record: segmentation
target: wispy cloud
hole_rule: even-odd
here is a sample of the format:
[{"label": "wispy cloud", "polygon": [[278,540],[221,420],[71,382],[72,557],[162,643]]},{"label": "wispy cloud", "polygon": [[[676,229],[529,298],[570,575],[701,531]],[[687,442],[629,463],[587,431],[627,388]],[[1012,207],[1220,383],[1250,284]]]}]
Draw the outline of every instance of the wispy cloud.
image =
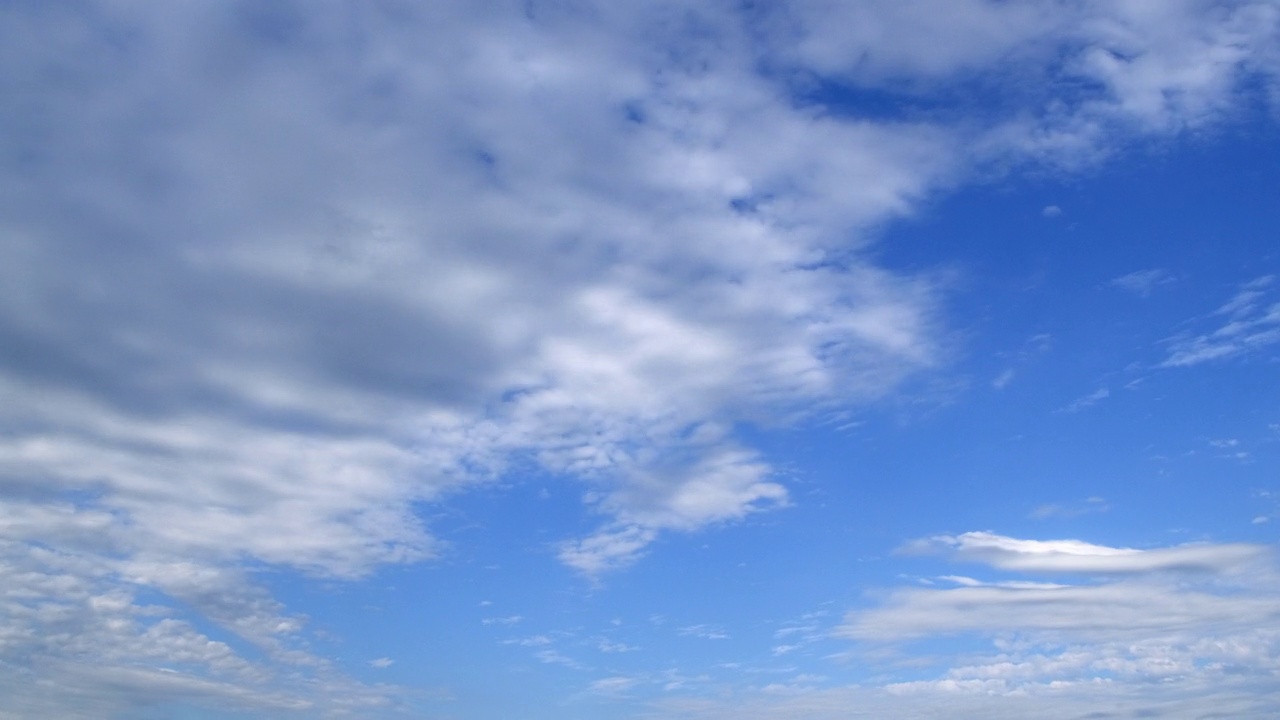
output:
[{"label": "wispy cloud", "polygon": [[[952,657],[940,678],[894,682],[882,687],[890,695],[925,698],[1036,698],[1053,686],[1060,689],[1062,701],[1090,708],[1089,692],[1113,692],[1137,705],[1159,706],[1163,697],[1147,690],[1162,681],[1193,698],[1223,694],[1229,701],[1258,712],[1248,685],[1269,676],[1280,661],[1280,633],[1258,631],[1279,608],[1275,562],[1269,547],[1238,544],[1199,544],[1141,550],[1104,546],[1077,540],[1022,540],[983,532],[934,538],[907,546],[913,551],[934,550],[953,558],[1026,575],[1074,575],[1083,581],[982,580],[964,576],[946,576],[955,588],[899,588],[876,607],[850,613],[837,633],[864,643],[898,643],[961,635],[989,640],[991,651]],[[1019,702],[989,702],[993,710],[1010,712]]]},{"label": "wispy cloud", "polygon": [[1149,297],[1158,287],[1175,282],[1175,278],[1167,270],[1157,268],[1137,271],[1110,280],[1111,285],[1135,294],[1144,298]]},{"label": "wispy cloud", "polygon": [[1034,519],[1071,518],[1093,513],[1102,513],[1110,510],[1110,506],[1105,499],[1098,497],[1091,497],[1079,502],[1063,503],[1051,503],[1040,505],[1033,509],[1029,516]]},{"label": "wispy cloud", "polygon": [[635,686],[640,680],[637,678],[626,676],[611,676],[593,681],[589,687],[590,691],[594,693],[606,695],[614,695],[623,693]]},{"label": "wispy cloud", "polygon": [[1076,399],[1059,409],[1058,412],[1065,413],[1075,413],[1089,408],[1110,397],[1110,393],[1109,389],[1104,387]]},{"label": "wispy cloud", "polygon": [[717,625],[698,624],[680,628],[677,632],[681,636],[685,636],[694,637],[711,640],[721,640],[731,638],[725,629]]},{"label": "wispy cloud", "polygon": [[1148,550],[1103,546],[1076,540],[1023,540],[986,532],[969,532],[956,536],[938,536],[907,543],[900,551],[906,554],[940,554],[958,560],[986,564],[999,569],[1023,572],[1113,573],[1138,573],[1171,570],[1216,572],[1230,570],[1255,561],[1267,553],[1262,547],[1245,544],[1192,544]]},{"label": "wispy cloud", "polygon": [[635,646],[620,642],[613,641],[605,638],[598,638],[596,647],[602,652],[607,653],[619,653],[634,652],[640,649]]},{"label": "wispy cloud", "polygon": [[1168,340],[1169,351],[1162,367],[1188,367],[1245,355],[1280,341],[1280,302],[1267,302],[1263,300],[1272,294],[1274,277],[1264,276],[1247,283],[1226,303],[1208,317],[1221,324],[1215,329],[1199,334],[1181,334]]}]

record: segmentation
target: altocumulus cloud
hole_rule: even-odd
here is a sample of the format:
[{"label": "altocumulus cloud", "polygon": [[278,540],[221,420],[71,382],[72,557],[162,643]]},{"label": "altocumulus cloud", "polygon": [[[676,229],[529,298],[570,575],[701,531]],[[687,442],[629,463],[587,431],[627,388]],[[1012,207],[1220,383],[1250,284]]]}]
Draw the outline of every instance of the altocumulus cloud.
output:
[{"label": "altocumulus cloud", "polygon": [[[1277,64],[1275,3],[990,3],[973,0],[923,12],[907,3],[769,5],[749,11],[730,3],[563,6],[554,3],[306,4],[11,3],[0,20],[0,78],[7,101],[0,119],[0,252],[0,574],[4,585],[0,688],[15,717],[92,717],[171,697],[258,710],[370,714],[395,699],[387,689],[362,687],[304,648],[305,623],[256,585],[246,565],[264,564],[323,577],[360,578],[383,564],[427,560],[441,551],[414,509],[526,466],[578,481],[599,529],[559,545],[561,560],[590,575],[631,563],[662,533],[692,531],[790,502],[768,462],[731,430],[738,422],[786,421],[874,399],[946,358],[937,279],[892,272],[863,258],[864,230],[911,212],[920,199],[960,183],[970,172],[1031,162],[1073,166],[1095,162],[1131,134],[1167,134],[1207,124],[1241,103],[1237,81],[1246,75],[1271,88]],[[999,64],[1010,71],[1005,112],[859,119],[807,102],[796,77],[882,88],[909,79],[924,88],[965,82]],[[1075,588],[1120,602],[1128,584]]]}]

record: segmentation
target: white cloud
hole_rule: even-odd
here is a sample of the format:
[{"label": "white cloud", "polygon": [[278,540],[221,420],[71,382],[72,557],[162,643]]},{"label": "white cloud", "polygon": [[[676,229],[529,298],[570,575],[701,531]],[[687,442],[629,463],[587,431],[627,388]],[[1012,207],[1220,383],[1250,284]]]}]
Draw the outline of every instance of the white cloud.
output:
[{"label": "white cloud", "polygon": [[619,694],[624,692],[630,689],[639,682],[638,678],[623,676],[613,676],[602,678],[592,682],[589,687],[591,692],[608,695]]},{"label": "white cloud", "polygon": [[1156,268],[1133,272],[1114,278],[1109,282],[1113,286],[1127,291],[1142,297],[1148,297],[1159,287],[1173,282],[1176,280],[1167,270]]},{"label": "white cloud", "polygon": [[[282,28],[265,28],[252,7],[209,2],[142,8],[104,2],[73,13],[35,3],[0,18],[0,78],[15,109],[0,119],[0,174],[0,469],[5,557],[24,569],[21,592],[62,602],[50,618],[8,599],[16,645],[0,645],[2,663],[65,617],[84,645],[39,645],[45,676],[88,693],[59,700],[25,682],[2,688],[27,715],[72,717],[84,707],[124,708],[146,693],[265,708],[384,702],[384,694],[332,679],[312,684],[259,679],[324,664],[302,651],[301,624],[239,569],[246,562],[334,578],[362,578],[382,564],[427,560],[443,551],[414,509],[503,474],[515,458],[580,484],[599,528],[559,544],[562,561],[591,575],[634,562],[662,533],[689,532],[789,503],[771,465],[729,428],[831,412],[884,396],[913,374],[944,362],[938,281],[884,269],[860,253],[867,230],[914,211],[918,200],[960,183],[975,166],[1089,162],[1137,132],[1174,132],[1231,111],[1240,74],[1275,70],[1274,6],[1248,2],[1209,12],[1197,3],[988,3],[971,0],[921,12],[919,3],[811,4],[745,17],[735,5],[607,4],[528,15],[460,2],[404,9],[307,7]],[[1020,74],[992,114],[866,119],[805,105],[789,77],[924,91],[1004,68]],[[1217,333],[1174,347],[1168,365],[1186,364],[1268,343],[1271,311],[1252,304]],[[194,629],[196,616],[265,652],[260,664]],[[134,591],[157,592],[189,609],[150,616]],[[176,673],[145,669],[172,654],[189,665]],[[768,77],[757,70],[772,60],[804,72]],[[687,13],[706,31],[679,31]]]},{"label": "white cloud", "polygon": [[608,653],[620,653],[633,652],[639,650],[639,648],[625,643],[612,641],[605,638],[599,638],[597,641],[597,647],[601,652]]},{"label": "white cloud", "polygon": [[1093,392],[1076,399],[1067,405],[1059,409],[1058,412],[1067,413],[1074,413],[1091,407],[1108,398],[1110,393],[1108,388],[1099,388]]},{"label": "white cloud", "polygon": [[[976,561],[997,570],[1061,577],[1063,573],[1091,576],[1086,582],[980,579],[958,574],[941,578],[952,587],[904,587],[879,597],[871,607],[850,612],[835,633],[868,648],[910,644],[923,650],[931,669],[887,668],[889,679],[865,687],[810,691],[783,705],[755,704],[740,717],[876,717],[887,708],[910,717],[939,718],[962,714],[989,717],[1086,717],[1106,711],[1135,716],[1195,718],[1215,707],[1236,717],[1263,718],[1274,712],[1274,673],[1280,669],[1280,633],[1267,629],[1280,607],[1280,580],[1270,547],[1252,545],[1188,545],[1142,551],[1071,540],[1025,540],[984,533],[967,533],[909,545],[912,550],[930,549],[946,553],[953,560]],[[952,645],[928,646],[932,639],[959,636],[986,643],[989,649],[948,650]],[[710,704],[688,717],[730,717],[724,704]],[[860,711],[839,710],[839,699]],[[887,656],[868,652],[866,662]]]},{"label": "white cloud", "polygon": [[1092,513],[1103,513],[1110,510],[1110,505],[1101,497],[1090,497],[1081,502],[1065,503],[1051,503],[1038,506],[1028,515],[1033,519],[1070,518]]},{"label": "white cloud", "polygon": [[992,380],[992,387],[998,390],[1003,389],[1012,381],[1016,374],[1015,370],[1010,368],[1001,372],[996,378]]},{"label": "white cloud", "polygon": [[504,644],[511,644],[529,647],[536,647],[549,645],[553,642],[547,635],[536,635],[523,638],[515,639],[511,639],[503,641]]},{"label": "white cloud", "polygon": [[1280,341],[1280,302],[1264,302],[1273,285],[1272,276],[1263,276],[1247,283],[1226,303],[1211,314],[1210,318],[1226,317],[1226,321],[1213,330],[1199,334],[1183,334],[1170,338],[1168,356],[1162,364],[1163,367],[1186,367],[1246,355]]},{"label": "white cloud", "polygon": [[583,669],[583,667],[571,658],[555,650],[549,649],[536,652],[534,656],[540,663],[560,665],[574,669]]},{"label": "white cloud", "polygon": [[1016,539],[987,532],[970,532],[957,536],[938,536],[909,543],[902,550],[906,553],[939,553],[962,561],[983,563],[999,569],[1022,572],[1114,573],[1137,573],[1172,570],[1215,572],[1232,569],[1255,561],[1266,552],[1258,546],[1245,544],[1193,544],[1147,550],[1108,547],[1071,539],[1045,541]]},{"label": "white cloud", "polygon": [[731,637],[725,629],[716,625],[698,624],[679,628],[678,633],[679,635],[711,640],[721,640],[728,639]]},{"label": "white cloud", "polygon": [[375,668],[382,669],[389,667],[395,662],[392,659],[383,657],[384,658],[378,658],[370,661],[369,665]]},{"label": "white cloud", "polygon": [[1192,720],[1223,715],[1258,720],[1273,717],[1280,707],[1264,686],[1234,677],[1223,677],[1210,682],[1155,684],[1142,689],[1123,683],[1103,681],[1047,683],[1021,686],[1014,692],[999,683],[956,680],[899,684],[891,688],[857,686],[784,693],[752,692],[735,701],[710,701],[688,697],[657,702],[653,716],[686,720],[780,720],[800,717],[818,720],[872,720],[889,717],[935,720],[958,717],[979,717],[994,720],[1021,720],[1032,717],[1048,720],[1076,720],[1089,717],[1158,717],[1173,720]]}]

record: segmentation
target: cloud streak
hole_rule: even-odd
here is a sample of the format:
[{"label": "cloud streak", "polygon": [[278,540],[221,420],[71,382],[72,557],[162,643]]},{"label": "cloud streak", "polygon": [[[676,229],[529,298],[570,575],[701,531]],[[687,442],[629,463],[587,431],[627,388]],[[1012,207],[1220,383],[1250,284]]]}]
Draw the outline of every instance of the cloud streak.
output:
[{"label": "cloud streak", "polygon": [[[835,633],[868,646],[919,643],[943,637],[966,637],[990,643],[992,649],[934,659],[943,666],[942,675],[882,684],[881,691],[914,703],[975,702],[1001,717],[1031,698],[1057,697],[1079,715],[1110,705],[1106,697],[1124,698],[1131,707],[1161,707],[1172,717],[1196,717],[1192,709],[1215,697],[1254,718],[1266,715],[1257,693],[1280,665],[1280,634],[1266,630],[1280,612],[1275,593],[1278,577],[1271,547],[1237,544],[1201,544],[1142,550],[1112,547],[1075,540],[1024,540],[982,532],[939,537],[907,545],[909,551],[941,553],[956,562],[977,562],[995,570],[1056,579],[1075,576],[1071,581],[982,580],[961,576],[946,577],[955,587],[901,588],[884,597],[871,608],[850,612]],[[1185,698],[1180,705],[1164,705],[1169,692]],[[1150,691],[1152,681],[1160,683],[1160,692]]]},{"label": "cloud streak", "polygon": [[1247,355],[1280,341],[1280,302],[1264,302],[1274,284],[1274,277],[1264,276],[1248,282],[1226,303],[1210,315],[1212,319],[1226,318],[1225,322],[1212,331],[1199,334],[1182,334],[1168,339],[1169,353],[1161,367],[1188,367]]}]

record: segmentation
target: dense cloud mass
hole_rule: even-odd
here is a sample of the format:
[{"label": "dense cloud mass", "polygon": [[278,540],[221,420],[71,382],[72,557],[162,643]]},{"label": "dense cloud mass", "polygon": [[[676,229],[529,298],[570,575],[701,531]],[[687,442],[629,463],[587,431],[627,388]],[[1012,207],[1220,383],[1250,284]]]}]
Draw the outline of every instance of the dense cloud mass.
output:
[{"label": "dense cloud mass", "polygon": [[[1175,136],[1276,96],[1278,5],[1260,2],[963,2],[949,3],[640,3],[10,3],[0,17],[0,204],[0,694],[11,699],[0,717],[102,717],[174,698],[268,713],[371,713],[396,693],[353,683],[301,640],[305,622],[254,582],[255,566],[358,579],[385,565],[429,560],[442,552],[419,510],[481,484],[535,470],[577,484],[597,530],[554,540],[560,560],[591,578],[635,562],[655,539],[741,519],[792,502],[785,482],[739,430],[837,414],[882,397],[947,360],[946,276],[886,268],[866,253],[876,227],[913,213],[920,202],[971,180],[1030,166],[1058,170],[1094,165],[1135,136]],[[1088,571],[1176,568],[1214,560],[1208,549],[1173,548],[1164,555],[1092,554],[974,535],[935,541],[1001,568],[1066,569],[1070,558],[1095,558]],[[1224,316],[1249,328],[1180,339],[1170,350],[1173,367],[1268,341],[1275,313],[1250,296]],[[916,621],[968,593],[1004,593],[978,587],[898,596],[875,627],[851,618],[849,636],[932,632]],[[830,102],[839,93],[890,97],[887,110],[860,114]],[[1137,579],[1075,590],[1089,602],[1121,603]],[[962,89],[981,85],[999,101],[975,108]]]}]

